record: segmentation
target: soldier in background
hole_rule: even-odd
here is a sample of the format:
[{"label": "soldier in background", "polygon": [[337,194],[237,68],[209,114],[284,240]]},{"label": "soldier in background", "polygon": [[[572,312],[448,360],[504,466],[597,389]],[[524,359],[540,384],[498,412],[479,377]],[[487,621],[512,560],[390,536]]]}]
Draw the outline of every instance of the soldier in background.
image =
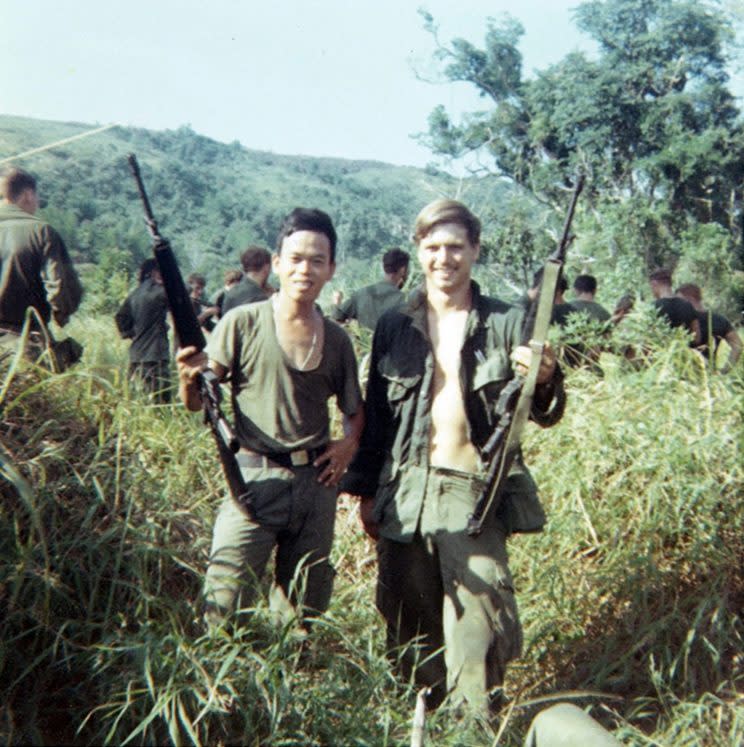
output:
[{"label": "soldier in background", "polygon": [[223,307],[224,299],[228,291],[235,287],[242,280],[243,274],[241,270],[227,270],[224,275],[224,285],[215,295],[212,300],[211,304],[219,309],[218,318],[220,318],[223,314]]},{"label": "soldier in background", "polygon": [[[562,272],[556,288],[556,293],[553,310],[551,318],[551,324],[557,324],[562,327],[565,324],[567,317],[574,309],[570,304],[565,301],[564,295],[568,289],[568,281]],[[531,287],[527,290],[525,294],[514,303],[528,312],[539,295],[543,274],[543,268],[539,268],[533,275]]]},{"label": "soldier in background", "polygon": [[268,285],[268,279],[271,272],[271,255],[267,249],[259,246],[249,246],[241,256],[241,264],[243,268],[243,277],[241,281],[225,294],[222,309],[223,315],[235,307],[247,304],[265,300],[271,295],[274,289]]},{"label": "soldier in background", "polygon": [[692,337],[691,347],[697,346],[701,341],[700,326],[697,313],[692,305],[686,300],[675,295],[672,289],[672,273],[668,269],[660,268],[653,271],[649,276],[649,283],[655,300],[654,305],[658,312],[668,323],[673,328],[682,327],[688,331]]},{"label": "soldier in background", "polygon": [[718,347],[721,341],[725,339],[730,349],[729,358],[722,370],[723,374],[729,371],[736,365],[742,351],[742,340],[728,319],[722,315],[705,309],[702,302],[702,292],[699,286],[695,284],[689,283],[680,286],[676,292],[678,296],[691,304],[695,310],[697,314],[701,332],[701,340],[697,348],[705,357],[709,359],[715,364]]},{"label": "soldier in background", "polygon": [[595,301],[595,297],[597,289],[597,280],[593,275],[581,275],[576,277],[573,284],[573,289],[577,298],[569,303],[576,311],[584,312],[594,319],[601,322],[606,322],[610,320],[611,315],[605,308]]},{"label": "soldier in background", "polygon": [[[579,275],[574,280],[573,289],[577,297],[566,305],[571,308],[565,313],[564,323],[568,321],[572,315],[578,313],[585,314],[588,318],[606,326],[609,333],[610,312],[594,300],[597,287],[596,277],[589,275]],[[580,338],[564,342],[563,353],[563,359],[572,367],[588,365],[597,373],[601,373],[598,363],[601,349],[597,347],[588,348]]]},{"label": "soldier in background", "polygon": [[130,377],[140,379],[147,392],[153,395],[157,403],[168,403],[171,399],[168,332],[166,321],[168,306],[161,276],[155,259],[149,258],[142,263],[139,273],[139,285],[125,300],[115,315],[115,321],[122,338],[132,340],[129,352],[130,365],[129,369]]},{"label": "soldier in background", "polygon": [[210,304],[203,300],[206,283],[206,278],[202,275],[198,273],[192,273],[187,277],[187,282],[190,287],[190,295],[194,311],[201,326],[206,332],[211,332],[216,324],[215,319],[219,312],[219,307]]},{"label": "soldier in background", "polygon": [[39,318],[32,318],[31,325],[32,335],[25,351],[28,357],[35,358],[44,351],[49,334],[47,328],[52,319],[60,326],[64,326],[79,306],[82,296],[82,287],[61,236],[47,222],[35,217],[39,204],[36,181],[32,174],[14,167],[4,173],[0,182],[0,347],[16,348],[29,307],[36,310]]},{"label": "soldier in background", "polygon": [[331,317],[338,322],[344,322],[355,318],[361,326],[373,331],[380,316],[389,309],[401,307],[405,299],[402,289],[408,277],[410,261],[408,253],[398,248],[392,248],[383,255],[384,280],[359,289],[344,302],[341,291],[334,293],[334,304],[330,312]]}]

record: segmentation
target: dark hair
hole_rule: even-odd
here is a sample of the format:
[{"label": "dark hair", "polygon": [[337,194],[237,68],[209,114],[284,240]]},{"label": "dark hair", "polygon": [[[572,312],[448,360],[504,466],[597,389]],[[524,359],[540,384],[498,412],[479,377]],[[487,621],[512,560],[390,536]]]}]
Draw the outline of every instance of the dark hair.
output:
[{"label": "dark hair", "polygon": [[614,314],[619,314],[617,313],[623,312],[627,313],[634,307],[635,299],[633,294],[629,293],[622,296],[617,302],[614,310]]},{"label": "dark hair", "polygon": [[261,246],[251,245],[245,249],[240,258],[241,264],[245,273],[255,272],[261,269],[271,262],[271,256],[269,251]]},{"label": "dark hair", "polygon": [[385,252],[382,259],[384,272],[387,274],[392,274],[404,267],[408,266],[410,262],[410,257],[408,253],[396,247]]},{"label": "dark hair", "polygon": [[425,206],[417,216],[414,227],[414,240],[418,243],[430,233],[435,226],[444,223],[454,223],[463,226],[466,230],[469,242],[474,246],[480,242],[481,226],[480,220],[462,203],[451,199],[438,199]]},{"label": "dark hair", "polygon": [[2,197],[10,202],[15,202],[25,190],[30,189],[35,192],[37,188],[35,179],[30,173],[18,168],[9,168],[3,172],[0,182],[0,189]]},{"label": "dark hair", "polygon": [[153,271],[158,270],[158,266],[156,260],[153,258],[148,258],[143,261],[140,266],[139,273],[139,283],[143,282],[150,277]]},{"label": "dark hair", "polygon": [[669,269],[663,268],[658,268],[649,273],[649,281],[656,282],[668,285],[671,285],[672,279],[672,273]]},{"label": "dark hair", "polygon": [[280,228],[277,240],[277,251],[281,253],[281,247],[284,239],[298,231],[310,231],[320,233],[326,236],[330,243],[330,262],[335,263],[337,235],[330,216],[322,210],[311,208],[304,208],[296,207],[285,218]]},{"label": "dark hair", "polygon": [[595,294],[597,287],[597,281],[595,277],[590,275],[580,275],[575,278],[573,285],[574,290],[580,293],[588,293]]},{"label": "dark hair", "polygon": [[692,298],[698,302],[702,302],[702,293],[701,288],[696,284],[689,283],[679,286],[676,291],[676,294],[688,298]]},{"label": "dark hair", "polygon": [[192,272],[187,278],[187,283],[190,285],[199,285],[205,287],[206,285],[206,278],[201,274],[196,272]]}]

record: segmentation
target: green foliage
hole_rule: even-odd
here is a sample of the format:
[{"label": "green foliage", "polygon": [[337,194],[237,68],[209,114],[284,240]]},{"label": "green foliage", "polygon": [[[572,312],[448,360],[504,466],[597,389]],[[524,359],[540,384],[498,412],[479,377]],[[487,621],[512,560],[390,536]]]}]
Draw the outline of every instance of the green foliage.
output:
[{"label": "green foliage", "polygon": [[[231,631],[205,632],[200,619],[199,591],[207,559],[211,519],[225,489],[213,446],[199,418],[177,406],[147,406],[125,380],[126,344],[115,336],[111,320],[75,318],[69,331],[85,343],[84,363],[58,377],[30,369],[4,371],[0,499],[0,730],[4,744],[314,744],[407,745],[415,693],[410,685],[396,682],[385,658],[383,626],[374,608],[374,548],[358,529],[355,505],[341,500],[333,557],[337,578],[331,609],[303,643],[293,626],[275,627],[262,600],[244,624]],[[513,537],[509,544],[526,640],[525,654],[508,671],[509,708],[503,711],[499,733],[446,708],[428,717],[430,741],[442,745],[520,745],[530,716],[552,696],[586,705],[627,744],[738,745],[744,736],[741,655],[744,633],[739,615],[744,599],[741,562],[744,519],[738,499],[744,487],[741,406],[744,383],[742,363],[730,377],[710,376],[680,335],[670,341],[642,312],[624,319],[616,345],[637,350],[635,362],[606,352],[601,359],[602,379],[583,369],[568,372],[569,410],[556,429],[528,431],[524,447],[548,509],[549,523],[543,535]]]},{"label": "green foliage", "polygon": [[[726,63],[733,39],[727,16],[718,4],[675,0],[595,0],[579,4],[575,11],[576,23],[599,45],[596,57],[574,52],[530,79],[523,78],[518,44],[524,29],[508,16],[489,22],[482,49],[460,38],[445,44],[439,40],[433,17],[423,16],[438,45],[435,57],[444,80],[470,83],[488,104],[454,123],[441,105],[431,113],[426,141],[435,153],[451,158],[464,158],[475,153],[490,164],[490,171],[520,185],[542,202],[557,208],[567,202],[566,188],[580,171],[589,177],[576,230],[580,254],[595,258],[613,286],[623,285],[628,269],[638,280],[658,264],[673,268],[688,251],[701,225],[714,224],[729,236],[704,241],[704,254],[714,265],[742,269],[741,212],[744,141],[739,110],[727,86]],[[742,300],[730,272],[697,276],[701,286],[710,280],[710,295],[725,302],[731,314]],[[509,227],[525,251],[528,256],[535,237]],[[515,248],[519,274],[526,258]],[[704,264],[692,259],[690,265],[701,269]]]},{"label": "green foliage", "polygon": [[89,290],[86,295],[85,306],[88,313],[96,315],[113,315],[125,299],[132,281],[137,275],[136,269],[133,265],[133,257],[129,252],[115,247],[111,247],[101,251],[98,262],[93,272],[84,276],[85,285]]},{"label": "green foliage", "polygon": [[[448,174],[374,162],[278,155],[249,150],[236,143],[225,145],[194,133],[189,127],[163,132],[117,127],[65,147],[54,149],[17,161],[36,175],[47,207],[41,212],[61,233],[77,263],[99,263],[106,260],[105,253],[115,248],[131,253],[133,268],[149,253],[149,238],[143,223],[141,206],[124,156],[133,150],[137,155],[161,232],[171,241],[185,275],[194,270],[204,273],[212,290],[221,287],[224,270],[237,267],[240,253],[251,242],[273,249],[282,218],[296,205],[319,207],[332,215],[339,235],[339,262],[354,257],[368,259],[395,245],[406,245],[415,215],[432,198],[460,194],[463,184]],[[57,123],[0,115],[0,146],[5,153],[22,152],[86,130],[84,125]],[[498,204],[506,188],[494,180],[469,183],[467,193],[475,202]],[[108,289],[100,286],[94,293],[104,296]]]}]

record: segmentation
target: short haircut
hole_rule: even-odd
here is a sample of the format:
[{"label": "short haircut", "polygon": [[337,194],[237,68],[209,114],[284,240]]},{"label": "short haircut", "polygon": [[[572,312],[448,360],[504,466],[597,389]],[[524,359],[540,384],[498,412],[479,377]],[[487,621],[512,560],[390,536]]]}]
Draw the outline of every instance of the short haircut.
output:
[{"label": "short haircut", "polygon": [[245,249],[241,255],[240,260],[244,272],[246,273],[259,271],[271,262],[271,256],[269,251],[263,247],[255,245],[251,245]]},{"label": "short haircut", "polygon": [[396,247],[388,250],[384,253],[382,261],[385,274],[391,274],[395,273],[403,267],[407,267],[410,263],[410,257],[408,253]]},{"label": "short haircut", "polygon": [[671,285],[672,281],[672,273],[669,269],[663,268],[657,268],[650,273],[648,278],[650,282],[655,282],[667,285]]},{"label": "short haircut", "polygon": [[225,271],[224,276],[224,284],[237,283],[242,279],[243,273],[239,270],[232,269]]},{"label": "short haircut", "polygon": [[580,293],[588,293],[595,294],[597,289],[597,281],[595,277],[591,275],[580,275],[575,278],[573,285],[574,290]]},{"label": "short haircut", "polygon": [[143,261],[140,266],[138,279],[140,284],[141,283],[151,276],[152,272],[159,269],[156,260],[153,258],[148,258]]},{"label": "short haircut", "polygon": [[25,190],[30,189],[35,192],[37,188],[36,179],[29,173],[24,170],[17,168],[10,168],[5,170],[0,178],[0,191],[3,198],[10,202],[16,202],[21,195]]},{"label": "short haircut", "polygon": [[622,312],[628,313],[633,308],[635,303],[635,298],[633,294],[629,293],[622,296],[620,298],[617,302],[614,311],[615,314]]},{"label": "short haircut", "polygon": [[285,238],[298,231],[308,231],[320,233],[326,236],[330,243],[330,262],[335,263],[337,235],[330,216],[322,210],[311,208],[304,208],[296,207],[287,215],[282,223],[277,239],[277,251],[281,253],[281,247]]},{"label": "short haircut", "polygon": [[693,298],[696,302],[702,302],[702,293],[701,288],[696,284],[689,283],[679,286],[676,291],[676,294],[689,298]]},{"label": "short haircut", "polygon": [[190,274],[187,278],[187,283],[190,285],[199,285],[203,287],[206,286],[206,280],[205,276],[199,273],[194,272]]},{"label": "short haircut", "polygon": [[469,242],[473,245],[480,244],[481,226],[480,221],[463,203],[449,199],[438,199],[425,206],[417,216],[414,227],[414,240],[418,243],[422,240],[438,225],[445,223],[455,223],[463,226],[466,230]]}]

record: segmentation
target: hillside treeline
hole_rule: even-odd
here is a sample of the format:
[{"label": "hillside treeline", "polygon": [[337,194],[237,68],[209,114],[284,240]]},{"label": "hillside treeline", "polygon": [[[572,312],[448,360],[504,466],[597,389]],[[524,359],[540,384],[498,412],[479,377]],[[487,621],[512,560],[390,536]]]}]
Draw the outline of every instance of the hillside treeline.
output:
[{"label": "hillside treeline", "polygon": [[[464,192],[480,202],[501,202],[499,195],[507,188],[490,180],[472,180],[466,185],[444,172],[393,166],[377,162],[279,155],[250,150],[236,142],[226,145],[204,137],[185,126],[173,131],[154,132],[142,129],[116,127],[12,162],[38,176],[43,203],[41,214],[61,232],[77,263],[102,265],[100,276],[123,270],[133,271],[149,251],[139,199],[126,160],[127,153],[136,152],[161,232],[170,239],[185,272],[205,272],[212,288],[219,287],[223,270],[237,266],[240,252],[251,242],[273,248],[281,219],[296,205],[320,207],[332,215],[339,233],[339,261],[352,257],[367,260],[393,245],[407,244],[413,218],[423,204],[439,196]],[[92,130],[94,126],[0,116],[0,153],[5,158]]]}]

